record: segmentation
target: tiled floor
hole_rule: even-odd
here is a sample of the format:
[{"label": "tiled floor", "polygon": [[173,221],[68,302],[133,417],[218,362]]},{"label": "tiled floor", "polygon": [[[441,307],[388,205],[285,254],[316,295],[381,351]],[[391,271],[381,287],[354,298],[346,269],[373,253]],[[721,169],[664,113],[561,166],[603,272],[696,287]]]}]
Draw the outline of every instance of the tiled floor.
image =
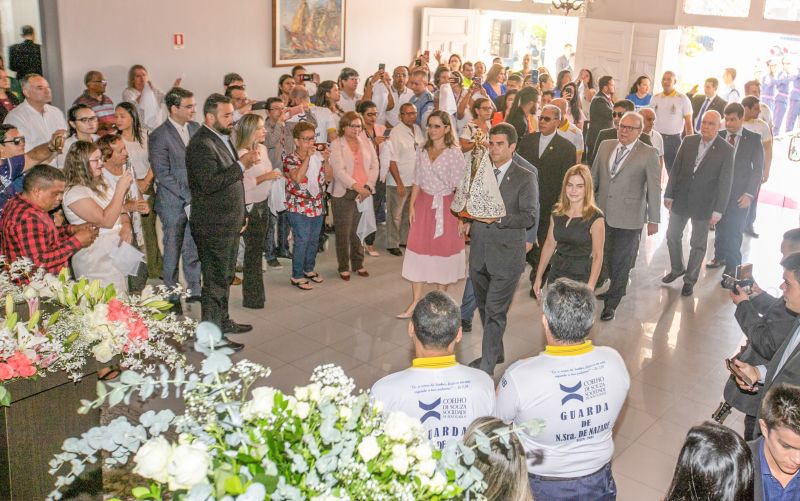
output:
[{"label": "tiled floor", "polygon": [[[664,223],[657,236],[644,240],[628,293],[611,323],[597,322],[591,336],[595,344],[612,346],[620,352],[633,379],[627,403],[615,429],[616,454],[613,467],[621,501],[657,500],[663,495],[671,479],[676,459],[688,428],[709,418],[719,402],[727,374],[722,360],[734,353],[743,338],[733,318],[733,305],[718,285],[719,272],[703,273],[692,298],[680,297],[681,280],[665,288],[659,279],[668,267]],[[347,283],[337,277],[333,246],[320,257],[317,269],[327,281],[311,292],[303,292],[289,285],[289,262],[283,259],[284,270],[263,273],[269,302],[263,310],[241,309],[241,289],[234,287],[230,315],[237,321],[255,324],[255,331],[235,337],[247,346],[238,356],[268,365],[274,370],[267,384],[286,390],[305,383],[315,365],[332,362],[342,366],[361,388],[367,388],[382,375],[408,367],[413,354],[405,322],[393,317],[405,308],[410,298],[410,287],[400,276],[401,258],[384,254],[377,258],[368,258],[369,279],[355,276]],[[761,286],[776,295],[780,278],[778,245],[783,231],[798,224],[798,213],[764,205],[760,210],[758,229],[762,236],[759,240],[745,239],[746,258],[755,264],[755,275]],[[511,309],[505,340],[507,362],[496,371],[498,379],[508,363],[540,352],[544,345],[541,323],[541,307],[528,296],[527,283],[522,279]],[[463,364],[480,355],[481,329],[477,324],[457,348],[457,357]],[[725,423],[740,432],[743,428],[742,415],[734,413]],[[455,299],[461,300],[462,282],[449,290]],[[198,318],[199,306],[186,313]],[[713,232],[709,244],[709,253],[713,253]]]}]

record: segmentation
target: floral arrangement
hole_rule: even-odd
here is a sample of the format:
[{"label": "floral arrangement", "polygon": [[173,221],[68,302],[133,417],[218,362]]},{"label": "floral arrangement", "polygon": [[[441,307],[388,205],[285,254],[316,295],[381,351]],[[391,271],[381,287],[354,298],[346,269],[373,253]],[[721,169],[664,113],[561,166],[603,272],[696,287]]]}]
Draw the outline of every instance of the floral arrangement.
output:
[{"label": "floral arrangement", "polygon": [[[122,417],[64,442],[63,451],[50,462],[51,474],[59,475],[49,499],[61,499],[61,490],[103,455],[107,467],[118,467],[133,459],[133,472],[151,481],[150,485],[132,489],[136,499],[160,499],[168,491],[171,499],[244,501],[281,500],[345,501],[480,499],[485,486],[481,472],[472,464],[476,454],[460,443],[441,451],[432,449],[419,422],[399,412],[383,417],[381,406],[364,393],[355,394],[353,381],[338,367],[327,365],[315,368],[307,386],[297,387],[290,396],[268,386],[254,387],[255,382],[271,374],[269,369],[246,360],[232,363],[229,348],[214,349],[221,343],[221,331],[212,324],[200,323],[194,348],[207,354],[198,374],[178,368],[172,373],[164,366],[154,375],[125,370],[117,381],[98,383],[98,397],[93,401],[82,401],[82,414],[105,404],[112,406],[136,396],[144,400],[158,393],[163,398],[173,392],[185,402],[185,412],[179,416],[168,410],[146,412],[135,424]],[[488,439],[477,446],[488,451]]]},{"label": "floral arrangement", "polygon": [[[179,320],[175,315],[167,313],[172,304],[165,299],[169,295],[180,295],[182,291],[159,287],[146,287],[141,295],[117,299],[113,284],[103,287],[99,281],[72,280],[66,268],[57,276],[34,269],[31,261],[23,259],[7,265],[0,260],[0,292],[6,297],[5,320],[0,326],[0,405],[10,405],[11,396],[3,384],[16,379],[45,376],[47,372],[65,371],[74,380],[80,380],[89,361],[108,363],[118,356],[117,366],[153,373],[158,363],[173,367],[186,367],[186,359],[177,349],[194,330],[196,323],[190,319]],[[14,304],[27,303],[28,322],[19,322]]]}]

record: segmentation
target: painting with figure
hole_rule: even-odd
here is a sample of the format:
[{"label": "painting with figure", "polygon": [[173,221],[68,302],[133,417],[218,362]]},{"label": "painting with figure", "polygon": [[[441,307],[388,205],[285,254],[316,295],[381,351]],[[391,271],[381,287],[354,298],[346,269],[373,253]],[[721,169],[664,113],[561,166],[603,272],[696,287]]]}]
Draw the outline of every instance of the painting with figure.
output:
[{"label": "painting with figure", "polygon": [[345,0],[273,0],[273,66],[288,66],[300,64],[338,63],[344,61],[345,41]]}]

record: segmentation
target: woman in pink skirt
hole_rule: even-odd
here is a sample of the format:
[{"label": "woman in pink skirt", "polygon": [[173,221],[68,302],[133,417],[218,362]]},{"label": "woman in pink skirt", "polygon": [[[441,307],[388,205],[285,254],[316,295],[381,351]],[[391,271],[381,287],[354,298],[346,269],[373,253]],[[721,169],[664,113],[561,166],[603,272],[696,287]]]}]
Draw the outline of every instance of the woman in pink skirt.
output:
[{"label": "woman in pink skirt", "polygon": [[402,277],[412,282],[412,303],[397,318],[410,318],[417,303],[421,298],[424,283],[433,283],[438,290],[446,291],[448,285],[466,277],[465,241],[458,233],[458,220],[449,210],[455,191],[465,173],[466,163],[457,142],[450,115],[442,111],[433,111],[427,121],[427,143],[416,155],[415,178],[410,198],[409,219],[411,223],[403,265]]}]

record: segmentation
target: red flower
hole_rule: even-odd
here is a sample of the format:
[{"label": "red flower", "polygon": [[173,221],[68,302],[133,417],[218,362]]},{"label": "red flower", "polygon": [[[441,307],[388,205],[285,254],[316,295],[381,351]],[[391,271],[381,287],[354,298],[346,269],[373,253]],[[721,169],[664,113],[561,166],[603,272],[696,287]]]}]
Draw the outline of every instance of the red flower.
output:
[{"label": "red flower", "polygon": [[135,318],[135,321],[128,321],[127,326],[129,331],[128,335],[128,339],[132,341],[143,340],[147,340],[149,337],[147,326],[141,318]]},{"label": "red flower", "polygon": [[11,367],[18,376],[25,377],[33,376],[37,371],[28,357],[23,352],[17,352],[7,360],[7,364]]},{"label": "red flower", "polygon": [[5,363],[0,363],[0,380],[7,380],[12,379],[15,375],[13,368],[9,364]]},{"label": "red flower", "polygon": [[108,320],[113,321],[126,321],[131,314],[129,308],[125,306],[122,302],[117,299],[112,299],[108,304],[108,311],[107,316]]}]

